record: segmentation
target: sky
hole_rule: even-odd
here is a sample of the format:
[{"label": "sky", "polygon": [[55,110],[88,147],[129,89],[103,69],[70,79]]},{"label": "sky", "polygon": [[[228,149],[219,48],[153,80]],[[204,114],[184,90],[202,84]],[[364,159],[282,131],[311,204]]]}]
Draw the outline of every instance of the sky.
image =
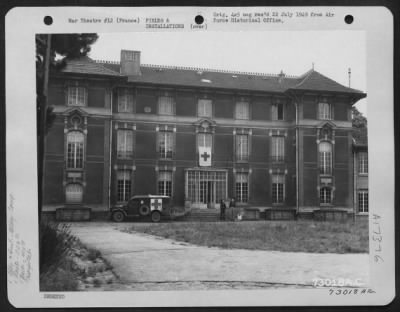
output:
[{"label": "sky", "polygon": [[[99,40],[93,45],[89,57],[98,60],[119,61],[121,49],[141,51],[141,63],[146,64],[184,66],[250,72],[277,74],[282,70],[287,75],[301,75],[311,69],[314,63],[314,69],[324,75],[346,86],[349,85],[348,69],[351,68],[351,87],[367,93],[366,86],[366,50],[365,33],[361,31],[253,31],[231,32],[149,32],[99,33]],[[366,98],[356,104],[357,108],[367,117],[367,111]]]}]

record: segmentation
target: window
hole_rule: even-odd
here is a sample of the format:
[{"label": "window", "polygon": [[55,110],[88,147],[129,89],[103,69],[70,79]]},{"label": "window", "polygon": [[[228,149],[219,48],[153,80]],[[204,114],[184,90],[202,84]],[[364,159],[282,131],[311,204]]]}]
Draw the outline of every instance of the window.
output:
[{"label": "window", "polygon": [[282,204],[284,201],[284,191],[285,181],[285,177],[286,176],[278,174],[280,175],[273,175],[272,178],[272,203],[275,204]]},{"label": "window", "polygon": [[322,187],[321,189],[320,187],[320,204],[331,204],[332,200],[331,191],[331,189],[326,187]]},{"label": "window", "polygon": [[67,168],[74,169],[82,169],[83,167],[84,140],[84,136],[82,132],[78,131],[72,131],[67,134]]},{"label": "window", "polygon": [[362,152],[358,154],[358,164],[359,174],[368,174],[368,153],[366,152]]},{"label": "window", "polygon": [[236,201],[242,203],[247,203],[248,201],[248,174],[246,173],[237,173],[236,176],[236,186],[235,184],[236,192]]},{"label": "window", "polygon": [[81,184],[73,183],[67,185],[65,190],[66,198],[66,202],[69,203],[73,204],[74,203],[80,203],[82,202],[83,194],[83,188]]},{"label": "window", "polygon": [[159,110],[159,114],[164,115],[174,115],[174,108],[175,102],[173,97],[167,96],[160,96],[158,102]]},{"label": "window", "polygon": [[173,156],[173,133],[171,132],[163,131],[158,133],[158,147],[159,157],[165,159],[171,159]]},{"label": "window", "polygon": [[118,89],[118,112],[132,112],[133,110],[133,93],[131,90],[127,89]]},{"label": "window", "polygon": [[331,118],[331,108],[329,104],[327,103],[319,103],[318,106],[318,119],[323,120],[330,120]]},{"label": "window", "polygon": [[368,190],[360,190],[358,193],[358,212],[363,213],[367,213],[368,211]]},{"label": "window", "polygon": [[273,120],[282,120],[284,119],[283,114],[283,103],[276,103],[271,106],[272,113],[271,111],[272,119]]},{"label": "window", "polygon": [[199,99],[198,102],[198,116],[201,117],[212,117],[212,100],[208,99]]},{"label": "window", "polygon": [[280,136],[272,136],[271,139],[271,160],[275,162],[280,162],[284,161],[285,151],[284,145],[285,141],[284,137]]},{"label": "window", "polygon": [[199,133],[198,136],[198,147],[208,147],[212,149],[212,134],[208,133]]},{"label": "window", "polygon": [[117,201],[120,202],[124,202],[128,201],[130,197],[132,184],[131,179],[131,171],[127,170],[118,170],[117,173]]},{"label": "window", "polygon": [[331,175],[332,173],[332,144],[327,142],[323,142],[319,144],[319,160],[320,174],[325,175]]},{"label": "window", "polygon": [[131,130],[118,130],[117,133],[117,157],[120,158],[132,158],[133,156],[133,131]]},{"label": "window", "polygon": [[249,103],[247,102],[236,102],[235,111],[235,118],[238,119],[249,119]]},{"label": "window", "polygon": [[247,161],[249,156],[249,152],[248,135],[238,134],[240,135],[236,135],[236,160],[239,161]]},{"label": "window", "polygon": [[69,106],[86,106],[86,90],[84,87],[70,86],[69,88],[68,86],[68,91],[67,102]]},{"label": "window", "polygon": [[158,193],[159,195],[172,196],[172,172],[170,171],[160,171],[158,175]]}]

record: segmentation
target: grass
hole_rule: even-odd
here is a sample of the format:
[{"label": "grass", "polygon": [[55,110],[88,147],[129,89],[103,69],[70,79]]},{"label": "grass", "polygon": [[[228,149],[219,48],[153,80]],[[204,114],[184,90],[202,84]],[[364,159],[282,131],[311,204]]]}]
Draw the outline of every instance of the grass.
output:
[{"label": "grass", "polygon": [[182,222],[134,224],[128,230],[154,235],[203,246],[233,249],[270,250],[281,251],[327,253],[368,253],[368,223],[363,221],[345,223],[302,221],[247,221],[245,222]]}]

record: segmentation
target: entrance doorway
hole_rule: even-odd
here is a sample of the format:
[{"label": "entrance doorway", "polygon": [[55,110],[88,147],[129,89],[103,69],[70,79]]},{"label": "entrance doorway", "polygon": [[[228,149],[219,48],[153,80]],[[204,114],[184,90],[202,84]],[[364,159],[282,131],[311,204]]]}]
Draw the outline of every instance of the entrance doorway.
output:
[{"label": "entrance doorway", "polygon": [[221,199],[227,199],[227,170],[215,170],[193,169],[189,169],[186,171],[185,182],[185,193],[187,202],[189,202],[191,208],[219,208],[219,203]]}]

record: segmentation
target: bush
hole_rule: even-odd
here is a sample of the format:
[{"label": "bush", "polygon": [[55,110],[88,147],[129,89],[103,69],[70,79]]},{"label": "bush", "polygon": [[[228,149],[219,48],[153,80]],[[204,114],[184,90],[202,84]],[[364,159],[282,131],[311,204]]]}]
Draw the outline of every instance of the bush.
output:
[{"label": "bush", "polygon": [[62,262],[66,257],[75,239],[70,233],[70,229],[68,225],[51,222],[41,222],[40,225],[39,241],[40,255],[39,259],[40,265],[40,273],[44,273],[55,270],[60,267]]}]

